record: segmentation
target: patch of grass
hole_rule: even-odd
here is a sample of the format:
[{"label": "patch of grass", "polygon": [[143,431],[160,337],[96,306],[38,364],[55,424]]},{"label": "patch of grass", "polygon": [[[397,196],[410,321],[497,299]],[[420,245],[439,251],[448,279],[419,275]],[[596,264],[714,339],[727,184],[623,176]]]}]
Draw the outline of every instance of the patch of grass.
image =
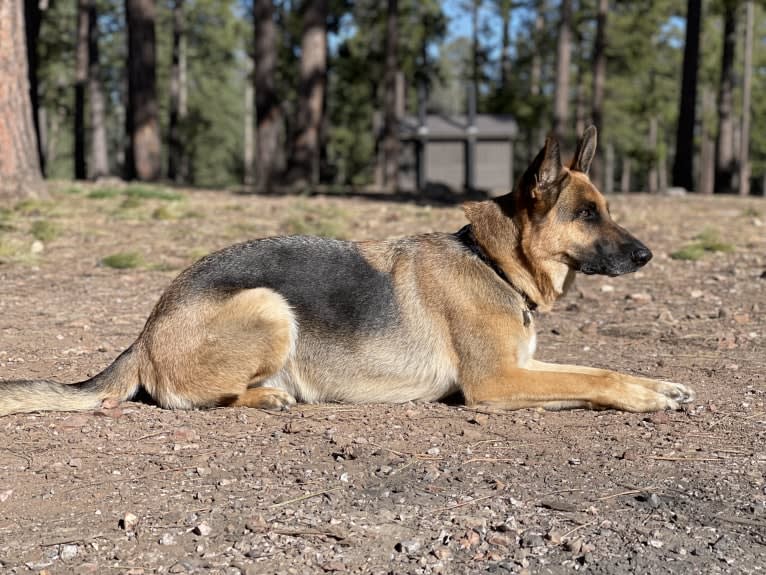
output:
[{"label": "patch of grass", "polygon": [[28,244],[13,240],[6,240],[0,239],[0,264],[8,263],[12,262],[17,263],[33,263],[37,261],[37,257],[29,248]]},{"label": "patch of grass", "polygon": [[54,207],[53,203],[49,201],[38,200],[34,199],[28,199],[18,202],[14,207],[14,211],[25,216],[36,216],[48,214],[53,211]]},{"label": "patch of grass", "polygon": [[293,212],[284,223],[287,233],[301,235],[310,235],[330,238],[345,239],[348,235],[347,219],[349,215],[340,208],[332,206],[316,206],[308,207],[304,204],[298,203],[293,207]]},{"label": "patch of grass", "polygon": [[139,267],[143,264],[143,257],[138,252],[119,252],[105,257],[100,261],[104,266],[115,269],[131,269]]},{"label": "patch of grass", "polygon": [[33,236],[36,239],[43,242],[48,242],[56,238],[60,232],[59,228],[53,223],[46,220],[38,220],[33,223],[30,229],[30,232]]},{"label": "patch of grass", "polygon": [[87,198],[94,199],[108,199],[117,197],[122,194],[122,190],[114,188],[100,188],[91,191],[87,194]]},{"label": "patch of grass", "polygon": [[129,210],[131,209],[135,209],[141,206],[143,202],[139,197],[129,196],[120,203],[119,209]]},{"label": "patch of grass", "polygon": [[707,228],[694,237],[695,241],[670,254],[671,259],[690,261],[695,261],[700,259],[709,253],[722,252],[730,252],[734,250],[734,246],[721,240],[717,230],[711,228]]},{"label": "patch of grass", "polygon": [[81,188],[74,186],[70,187],[68,187],[62,190],[61,191],[62,194],[69,195],[77,195],[82,194],[84,190]]},{"label": "patch of grass", "polygon": [[152,199],[157,199],[165,201],[180,201],[185,197],[181,194],[167,189],[141,186],[128,186],[123,193],[129,198]]},{"label": "patch of grass", "polygon": [[178,215],[176,211],[165,205],[161,205],[152,212],[151,217],[156,220],[165,221],[169,221],[178,219]]},{"label": "patch of grass", "polygon": [[742,216],[747,217],[761,217],[761,211],[756,208],[752,206],[751,206],[743,210]]}]

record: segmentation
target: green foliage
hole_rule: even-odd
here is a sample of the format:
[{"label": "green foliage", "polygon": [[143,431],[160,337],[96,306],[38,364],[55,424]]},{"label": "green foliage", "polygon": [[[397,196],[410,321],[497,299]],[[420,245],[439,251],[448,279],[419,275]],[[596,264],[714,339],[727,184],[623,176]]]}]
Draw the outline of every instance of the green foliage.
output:
[{"label": "green foliage", "polygon": [[45,242],[49,242],[57,237],[60,231],[57,225],[46,220],[37,220],[31,225],[30,232],[35,239]]},{"label": "green foliage", "polygon": [[348,238],[348,231],[347,224],[348,214],[341,209],[333,206],[309,206],[300,202],[292,207],[291,212],[285,222],[285,227],[288,234],[308,235],[340,239]]},{"label": "green foliage", "polygon": [[143,265],[143,257],[138,252],[119,252],[105,257],[101,260],[101,264],[107,267],[115,269],[130,269],[139,267]]},{"label": "green foliage", "polygon": [[730,252],[734,250],[734,246],[721,240],[717,230],[711,228],[707,228],[694,237],[695,241],[670,254],[671,259],[682,260],[695,261],[700,259],[709,253],[722,252]]}]

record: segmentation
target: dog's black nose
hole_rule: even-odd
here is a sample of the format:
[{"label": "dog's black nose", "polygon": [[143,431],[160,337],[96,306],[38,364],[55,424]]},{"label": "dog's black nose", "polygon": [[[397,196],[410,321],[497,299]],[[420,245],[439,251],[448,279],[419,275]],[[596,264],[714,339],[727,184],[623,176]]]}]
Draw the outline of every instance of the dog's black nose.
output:
[{"label": "dog's black nose", "polygon": [[646,247],[642,247],[635,250],[631,253],[631,258],[634,263],[640,266],[643,266],[651,260],[653,256],[652,252]]}]

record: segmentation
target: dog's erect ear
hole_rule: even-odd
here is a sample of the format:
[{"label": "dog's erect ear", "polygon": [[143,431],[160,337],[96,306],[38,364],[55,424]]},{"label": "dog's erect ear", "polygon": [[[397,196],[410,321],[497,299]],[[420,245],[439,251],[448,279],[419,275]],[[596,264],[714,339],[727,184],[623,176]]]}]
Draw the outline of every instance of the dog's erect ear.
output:
[{"label": "dog's erect ear", "polygon": [[[555,188],[553,185],[558,179],[563,168],[558,141],[552,136],[548,136],[543,147],[527,170],[525,176],[532,199],[538,201],[546,198]],[[555,203],[555,198],[550,198],[554,201],[549,203]]]},{"label": "dog's erect ear", "polygon": [[591,125],[584,132],[582,137],[578,143],[576,151],[570,167],[572,170],[588,174],[594,157],[596,152],[597,142],[597,130],[595,126]]}]

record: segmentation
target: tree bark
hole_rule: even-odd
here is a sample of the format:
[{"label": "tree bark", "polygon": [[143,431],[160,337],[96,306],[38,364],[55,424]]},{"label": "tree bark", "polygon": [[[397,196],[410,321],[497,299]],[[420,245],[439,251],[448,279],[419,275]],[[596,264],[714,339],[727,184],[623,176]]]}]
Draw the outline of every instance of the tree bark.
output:
[{"label": "tree bark", "polygon": [[256,187],[258,191],[270,191],[278,175],[279,134],[282,121],[282,113],[275,87],[275,72],[277,64],[278,37],[274,17],[274,6],[272,0],[254,0],[254,78],[256,113]]},{"label": "tree bark", "polygon": [[508,90],[509,86],[511,70],[511,41],[510,30],[512,10],[513,6],[511,0],[501,0],[498,4],[498,8],[501,13],[502,28],[501,43],[500,72],[501,86],[503,90]]},{"label": "tree bark", "polygon": [[[536,105],[541,96],[542,74],[542,65],[541,50],[535,49],[532,55],[530,74],[530,94]],[[546,129],[543,127],[538,118],[536,125],[531,126],[527,137],[528,141],[527,146],[527,161],[530,163],[542,146],[544,141]],[[543,36],[545,25],[545,18],[547,11],[547,0],[537,0],[536,5],[534,32],[534,40],[535,46],[540,46],[543,40]]]},{"label": "tree bark", "polygon": [[109,175],[108,146],[107,138],[105,100],[100,74],[99,40],[97,7],[96,2],[91,0],[88,19],[89,26],[88,39],[88,77],[87,81],[90,117],[90,143],[91,147],[90,162],[90,178],[95,179]]},{"label": "tree bark", "polygon": [[647,139],[647,147],[649,151],[650,163],[647,178],[647,190],[649,194],[657,194],[659,185],[658,178],[658,156],[657,152],[658,136],[658,118],[654,115],[649,118],[649,131]]},{"label": "tree bark", "polygon": [[252,60],[248,64],[248,76],[245,84],[244,99],[244,118],[243,141],[243,185],[250,190],[255,184],[255,122],[254,95],[253,80],[252,75],[253,71]]},{"label": "tree bark", "polygon": [[697,92],[697,79],[699,64],[699,49],[701,14],[701,0],[687,0],[686,36],[684,54],[682,83],[679,106],[679,115],[677,127],[676,148],[673,170],[673,185],[688,190],[694,190],[693,166],[694,146],[694,134]]},{"label": "tree bark", "polygon": [[33,119],[30,97],[27,63],[27,47],[23,3],[19,1],[7,1],[0,1],[0,151],[0,199],[22,197],[33,197],[43,194],[37,141]]},{"label": "tree bark", "polygon": [[749,0],[746,4],[746,26],[743,80],[743,96],[741,136],[739,155],[739,195],[748,196],[750,192],[750,168],[749,153],[751,110],[752,70],[753,48],[753,32],[755,16],[755,9],[753,0]]},{"label": "tree bark", "polygon": [[[597,21],[593,52],[592,85],[592,106],[591,113],[593,125],[597,128],[600,142],[605,142],[604,132],[603,113],[604,92],[606,80],[606,52],[607,38],[606,34],[609,0],[598,0]],[[602,154],[598,149],[591,166],[590,176],[598,189],[604,189],[604,180]],[[602,145],[600,149],[606,149]]]},{"label": "tree bark", "polygon": [[326,79],[326,28],[328,0],[306,0],[303,7],[303,26],[301,49],[298,124],[298,132],[294,143],[291,161],[290,182],[302,184],[308,183],[315,184],[319,182],[320,140],[320,132],[322,124],[324,86]]},{"label": "tree bark", "polygon": [[725,2],[722,58],[721,63],[721,73],[718,94],[718,132],[716,146],[715,193],[733,193],[733,179],[735,168],[735,160],[733,148],[734,119],[733,114],[733,95],[735,80],[735,71],[734,64],[735,60],[737,13],[738,2],[731,0]]},{"label": "tree bark", "polygon": [[398,46],[398,0],[387,0],[387,20],[385,49],[384,106],[383,146],[384,167],[383,172],[384,187],[390,191],[396,191],[399,168],[399,120],[397,106]]},{"label": "tree bark", "polygon": [[567,126],[569,118],[569,102],[572,20],[572,11],[571,0],[561,0],[560,11],[560,18],[558,34],[554,110],[554,122],[553,132],[560,142],[565,143],[568,133]]},{"label": "tree bark", "polygon": [[620,189],[623,194],[628,194],[631,190],[632,162],[632,158],[628,156],[623,156],[622,161],[621,172]]},{"label": "tree bark", "polygon": [[79,180],[87,179],[85,108],[85,95],[88,78],[88,43],[90,7],[92,0],[77,0],[77,21],[75,55],[74,116],[74,143],[74,179]]},{"label": "tree bark", "polygon": [[39,59],[37,51],[37,46],[42,20],[42,13],[41,2],[34,0],[24,0],[25,14],[26,43],[30,100],[31,104],[38,151],[38,159],[42,174],[45,174],[45,166],[44,127],[41,123],[42,119],[42,113],[39,102],[39,82],[38,73]]},{"label": "tree bark", "polygon": [[[715,145],[714,136],[703,121],[699,169],[699,178],[698,185],[699,193],[707,195],[713,194],[715,182]],[[715,108],[715,97],[712,89],[705,87],[702,94],[703,118],[712,114]]]},{"label": "tree bark", "polygon": [[182,127],[187,117],[186,94],[187,90],[186,73],[186,32],[184,6],[184,0],[175,0],[173,5],[172,46],[170,84],[170,103],[168,129],[168,157],[167,176],[170,181],[185,182],[189,173],[184,169],[185,159],[184,141],[182,135]]},{"label": "tree bark", "polygon": [[479,25],[479,8],[482,0],[471,0],[472,44],[472,78],[475,101],[478,105],[479,101],[481,70],[480,56],[479,33],[478,27]]},{"label": "tree bark", "polygon": [[126,114],[129,142],[126,157],[126,178],[144,181],[157,181],[161,175],[161,150],[156,87],[156,56],[155,23],[156,5],[155,0],[127,0],[125,5],[128,34],[128,103]]}]

